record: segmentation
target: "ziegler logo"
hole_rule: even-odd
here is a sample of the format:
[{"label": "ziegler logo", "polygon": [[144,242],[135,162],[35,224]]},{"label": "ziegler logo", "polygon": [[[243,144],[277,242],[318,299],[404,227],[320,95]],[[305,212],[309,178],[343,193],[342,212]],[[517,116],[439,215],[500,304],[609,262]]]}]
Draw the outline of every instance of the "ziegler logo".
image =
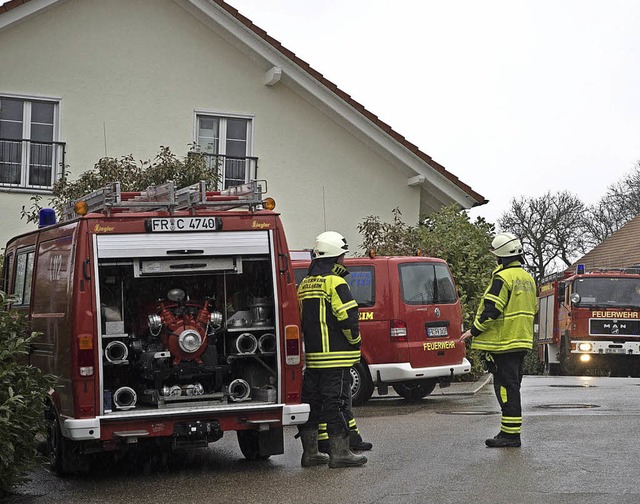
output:
[{"label": "ziegler logo", "polygon": [[262,229],[269,228],[271,227],[271,223],[266,222],[262,222],[252,221],[252,228],[257,229]]},{"label": "ziegler logo", "polygon": [[98,224],[96,224],[94,230],[94,232],[98,233],[111,232],[115,230],[115,228],[111,226],[102,226]]},{"label": "ziegler logo", "polygon": [[370,312],[359,312],[359,321],[370,320],[374,320],[374,312],[372,311],[368,311]]}]

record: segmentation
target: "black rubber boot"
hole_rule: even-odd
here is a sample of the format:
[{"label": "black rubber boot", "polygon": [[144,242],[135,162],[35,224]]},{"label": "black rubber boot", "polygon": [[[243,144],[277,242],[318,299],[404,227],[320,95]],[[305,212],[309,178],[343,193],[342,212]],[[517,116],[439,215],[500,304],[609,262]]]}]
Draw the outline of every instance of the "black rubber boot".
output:
[{"label": "black rubber boot", "polygon": [[329,454],[318,452],[318,446],[317,431],[301,431],[300,436],[303,448],[303,454],[301,460],[302,467],[308,467],[326,464],[329,462]]},{"label": "black rubber boot", "polygon": [[357,431],[349,430],[349,446],[352,451],[367,451],[372,449],[372,443],[363,441],[361,436]]},{"label": "black rubber boot", "polygon": [[520,447],[521,443],[520,434],[508,434],[501,432],[499,434],[492,438],[487,439],[485,442],[487,447],[497,448]]},{"label": "black rubber boot", "polygon": [[349,437],[346,433],[329,437],[330,445],[330,455],[329,466],[330,468],[353,467],[362,466],[367,462],[367,458],[362,455],[354,455],[349,448]]},{"label": "black rubber boot", "polygon": [[323,453],[327,453],[327,455],[330,451],[330,444],[328,438],[326,439],[318,440],[318,451]]}]

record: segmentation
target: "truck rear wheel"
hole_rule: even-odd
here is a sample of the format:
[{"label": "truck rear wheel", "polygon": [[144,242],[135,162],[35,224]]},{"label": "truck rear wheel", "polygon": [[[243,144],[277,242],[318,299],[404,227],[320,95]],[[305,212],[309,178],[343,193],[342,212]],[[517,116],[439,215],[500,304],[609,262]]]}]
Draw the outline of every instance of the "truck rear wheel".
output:
[{"label": "truck rear wheel", "polygon": [[237,435],[240,449],[245,458],[252,461],[267,460],[270,456],[284,453],[284,432],[282,427],[274,427],[262,431],[250,429],[251,430],[238,430]]},{"label": "truck rear wheel", "polygon": [[350,368],[351,378],[351,383],[352,405],[361,405],[368,401],[373,393],[374,387],[367,366],[361,362],[358,362]]},{"label": "truck rear wheel", "polygon": [[432,393],[435,388],[437,382],[436,379],[425,379],[423,380],[415,380],[403,382],[400,382],[392,384],[393,388],[398,395],[409,401],[417,401]]},{"label": "truck rear wheel", "polygon": [[270,456],[261,456],[259,450],[259,432],[255,430],[237,430],[237,436],[240,449],[244,457],[248,460],[254,461],[263,460],[267,460]]},{"label": "truck rear wheel", "polygon": [[70,475],[71,471],[70,448],[70,443],[67,439],[63,437],[58,417],[55,411],[50,409],[47,414],[47,448],[50,467],[53,472],[60,476]]}]

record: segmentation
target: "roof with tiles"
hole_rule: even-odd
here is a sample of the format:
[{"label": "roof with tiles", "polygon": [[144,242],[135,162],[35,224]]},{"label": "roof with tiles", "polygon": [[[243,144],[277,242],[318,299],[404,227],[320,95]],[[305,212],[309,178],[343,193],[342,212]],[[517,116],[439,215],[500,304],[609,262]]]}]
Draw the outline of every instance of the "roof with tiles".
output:
[{"label": "roof with tiles", "polygon": [[587,271],[602,268],[623,268],[636,267],[640,265],[640,215],[628,222],[618,230],[577,261],[568,269],[573,270],[576,264],[584,264]]},{"label": "roof with tiles", "polygon": [[[319,72],[311,67],[308,63],[296,56],[293,52],[286,48],[277,40],[272,37],[264,30],[254,24],[251,20],[244,16],[236,9],[222,0],[210,0],[219,6],[258,36],[264,40],[299,67],[348,104],[356,111],[364,116],[396,141],[401,144],[423,161],[466,193],[476,202],[473,206],[477,206],[489,203],[484,197],[475,191],[468,185],[464,183],[412,143],[384,122],[332,82],[327,79]],[[0,15],[30,1],[31,0],[11,0],[0,6]]]},{"label": "roof with tiles", "polygon": [[1,14],[14,8],[18,6],[28,2],[30,0],[11,0],[0,6],[0,14]]}]

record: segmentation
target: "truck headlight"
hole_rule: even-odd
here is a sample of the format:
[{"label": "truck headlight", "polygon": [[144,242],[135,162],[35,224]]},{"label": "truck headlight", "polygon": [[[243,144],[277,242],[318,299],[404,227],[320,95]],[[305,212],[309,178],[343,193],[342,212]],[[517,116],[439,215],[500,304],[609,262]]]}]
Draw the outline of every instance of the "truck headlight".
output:
[{"label": "truck headlight", "polygon": [[590,343],[579,343],[578,346],[578,350],[584,352],[588,352],[592,350],[592,344]]}]

